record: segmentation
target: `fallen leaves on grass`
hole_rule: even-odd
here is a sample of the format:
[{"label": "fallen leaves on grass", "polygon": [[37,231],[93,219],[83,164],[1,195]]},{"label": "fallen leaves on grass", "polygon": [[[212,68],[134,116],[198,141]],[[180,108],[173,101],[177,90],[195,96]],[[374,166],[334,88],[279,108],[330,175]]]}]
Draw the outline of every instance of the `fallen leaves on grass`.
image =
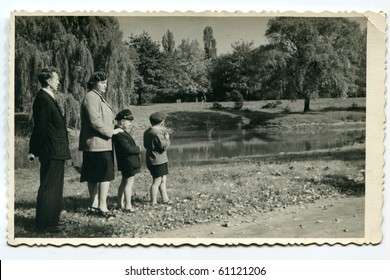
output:
[{"label": "fallen leaves on grass", "polygon": [[[295,162],[281,160],[271,163],[247,160],[243,163],[235,162],[190,166],[172,165],[168,177],[168,189],[173,205],[165,205],[159,204],[155,207],[149,206],[149,189],[150,175],[145,171],[138,175],[135,179],[133,200],[137,211],[133,213],[116,212],[115,219],[108,219],[87,215],[88,195],[86,186],[75,180],[76,171],[68,171],[65,183],[64,211],[60,217],[69,224],[64,232],[56,234],[45,234],[44,238],[51,236],[73,238],[77,237],[88,238],[103,237],[126,238],[141,237],[148,234],[212,222],[219,222],[221,226],[229,228],[229,218],[246,217],[256,213],[266,213],[294,205],[305,209],[307,204],[326,198],[359,194],[364,190],[364,182],[360,179],[364,174],[361,170],[364,161],[347,164],[340,160],[329,160],[325,162],[317,159]],[[24,170],[18,171],[15,192],[15,237],[41,237],[42,233],[35,231],[33,226],[36,191],[39,179],[37,173],[33,180],[26,181],[22,174]],[[115,205],[117,187],[120,181],[119,175],[110,188],[109,205]]]}]

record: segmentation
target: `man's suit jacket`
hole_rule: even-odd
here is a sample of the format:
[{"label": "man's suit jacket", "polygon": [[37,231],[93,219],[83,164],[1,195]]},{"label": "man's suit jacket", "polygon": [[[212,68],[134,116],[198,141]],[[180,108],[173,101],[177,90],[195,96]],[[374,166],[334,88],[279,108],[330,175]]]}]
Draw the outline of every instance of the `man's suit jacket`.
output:
[{"label": "man's suit jacket", "polygon": [[29,152],[41,158],[54,159],[69,159],[71,158],[66,127],[65,120],[56,102],[48,93],[41,89],[37,94],[33,104],[33,114],[34,126],[30,141],[30,147]]}]

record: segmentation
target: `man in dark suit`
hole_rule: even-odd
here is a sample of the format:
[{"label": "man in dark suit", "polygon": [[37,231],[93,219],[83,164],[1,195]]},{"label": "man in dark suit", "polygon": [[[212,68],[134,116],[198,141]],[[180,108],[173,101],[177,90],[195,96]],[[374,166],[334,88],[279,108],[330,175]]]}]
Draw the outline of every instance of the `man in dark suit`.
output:
[{"label": "man in dark suit", "polygon": [[64,225],[59,222],[59,218],[62,206],[64,179],[65,160],[71,158],[69,148],[67,132],[65,120],[57,103],[55,93],[59,84],[59,78],[58,74],[54,68],[43,68],[38,76],[39,81],[42,87],[37,94],[33,104],[33,114],[34,128],[30,140],[30,144],[28,157],[31,161],[38,157],[40,162],[40,186],[38,192],[36,207],[36,216],[35,221],[36,227],[40,230],[50,232],[58,232],[64,229]]}]

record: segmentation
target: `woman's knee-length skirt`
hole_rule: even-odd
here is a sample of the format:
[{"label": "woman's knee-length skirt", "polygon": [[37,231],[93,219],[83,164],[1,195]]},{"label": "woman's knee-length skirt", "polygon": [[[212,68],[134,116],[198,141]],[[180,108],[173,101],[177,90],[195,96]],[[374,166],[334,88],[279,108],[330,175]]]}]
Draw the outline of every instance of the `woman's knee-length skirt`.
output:
[{"label": "woman's knee-length skirt", "polygon": [[85,181],[93,183],[104,182],[113,180],[115,176],[114,167],[114,160],[113,151],[105,151],[101,152],[83,152],[83,160],[81,174],[80,182],[85,182]]}]

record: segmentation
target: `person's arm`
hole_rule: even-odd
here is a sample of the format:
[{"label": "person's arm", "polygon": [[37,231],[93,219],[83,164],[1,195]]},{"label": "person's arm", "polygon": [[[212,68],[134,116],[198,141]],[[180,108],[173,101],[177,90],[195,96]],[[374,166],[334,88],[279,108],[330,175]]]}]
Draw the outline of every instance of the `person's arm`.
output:
[{"label": "person's arm", "polygon": [[170,144],[170,138],[168,133],[166,132],[164,133],[160,133],[156,134],[153,141],[154,143],[154,145],[158,152],[161,153],[167,150]]},{"label": "person's arm", "polygon": [[49,126],[51,111],[51,107],[45,99],[42,98],[35,101],[33,105],[33,113],[34,127],[32,135],[31,134],[28,156],[29,160],[33,160],[38,154],[47,136],[47,131]]},{"label": "person's arm", "polygon": [[85,99],[84,105],[88,115],[90,121],[93,128],[99,133],[102,138],[107,140],[111,138],[114,133],[114,129],[113,127],[109,127],[104,124],[102,113],[100,107],[101,109],[101,102],[102,102],[98,96],[88,95]]},{"label": "person's arm", "polygon": [[150,149],[148,142],[149,142],[149,136],[146,130],[143,135],[143,145],[146,150],[149,149]]}]

